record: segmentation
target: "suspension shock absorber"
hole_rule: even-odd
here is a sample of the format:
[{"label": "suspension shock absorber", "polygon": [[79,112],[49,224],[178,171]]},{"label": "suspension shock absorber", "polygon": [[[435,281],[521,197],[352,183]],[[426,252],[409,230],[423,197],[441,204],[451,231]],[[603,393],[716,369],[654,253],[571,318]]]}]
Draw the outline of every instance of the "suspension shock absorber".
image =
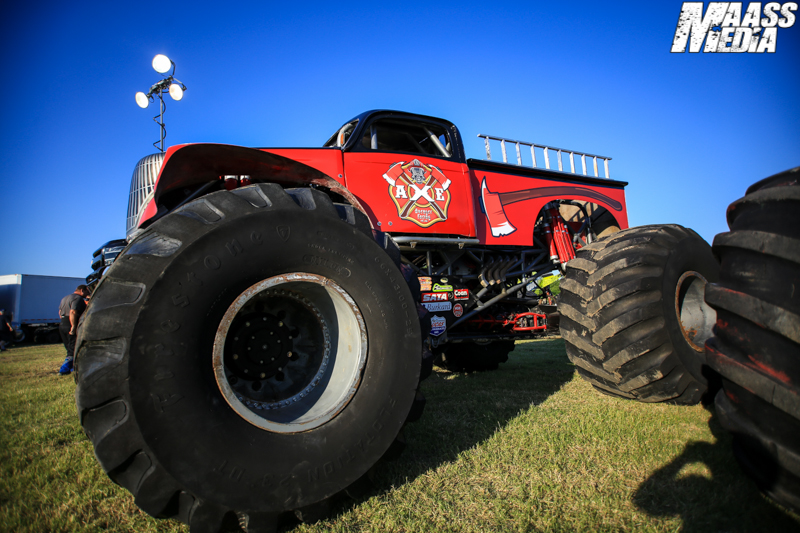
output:
[{"label": "suspension shock absorber", "polygon": [[560,262],[563,265],[575,257],[574,249],[567,229],[563,219],[560,214],[557,202],[551,202],[548,206],[547,213],[550,223],[552,232],[552,236]]},{"label": "suspension shock absorber", "polygon": [[545,210],[545,216],[542,225],[544,235],[545,245],[549,248],[550,256],[550,260],[555,263],[559,262],[558,252],[557,252],[555,239],[553,238],[553,234],[550,222],[550,218],[549,213]]}]

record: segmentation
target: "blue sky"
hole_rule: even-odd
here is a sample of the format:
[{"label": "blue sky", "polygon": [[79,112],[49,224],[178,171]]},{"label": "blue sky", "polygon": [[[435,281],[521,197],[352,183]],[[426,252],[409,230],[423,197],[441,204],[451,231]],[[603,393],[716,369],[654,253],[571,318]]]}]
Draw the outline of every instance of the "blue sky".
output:
[{"label": "blue sky", "polygon": [[152,106],[145,111],[135,105],[134,92],[145,91],[160,78],[149,63],[160,52],[176,61],[176,76],[189,87],[182,102],[167,101],[167,144],[214,142],[252,146],[320,146],[339,125],[366,109],[388,108],[439,116],[458,124],[470,157],[484,157],[479,132],[612,156],[611,177],[630,182],[626,191],[631,224],[677,223],[693,228],[708,240],[726,230],[725,209],[750,183],[800,164],[800,23],[778,31],[776,54],[669,54],[681,4],[676,1],[624,3],[580,2],[507,2],[407,3],[385,7],[379,2],[316,3],[222,2],[111,3],[42,2],[7,5],[0,25],[4,65],[0,113],[0,195],[4,223],[0,232],[0,273],[87,276],[92,252],[107,240],[124,237],[128,190],[133,167],[159,137]]}]

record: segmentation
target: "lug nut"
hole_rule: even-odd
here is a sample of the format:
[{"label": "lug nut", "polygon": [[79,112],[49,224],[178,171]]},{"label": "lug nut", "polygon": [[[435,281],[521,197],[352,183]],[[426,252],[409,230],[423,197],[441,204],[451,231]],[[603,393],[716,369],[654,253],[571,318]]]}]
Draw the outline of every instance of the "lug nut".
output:
[{"label": "lug nut", "polygon": [[237,360],[239,358],[238,354],[234,354],[233,357],[234,360]]},{"label": "lug nut", "polygon": [[250,322],[246,322],[245,324],[247,328],[248,327],[250,326]]},{"label": "lug nut", "polygon": [[266,377],[266,374],[265,373],[261,373],[260,376],[262,379]]}]

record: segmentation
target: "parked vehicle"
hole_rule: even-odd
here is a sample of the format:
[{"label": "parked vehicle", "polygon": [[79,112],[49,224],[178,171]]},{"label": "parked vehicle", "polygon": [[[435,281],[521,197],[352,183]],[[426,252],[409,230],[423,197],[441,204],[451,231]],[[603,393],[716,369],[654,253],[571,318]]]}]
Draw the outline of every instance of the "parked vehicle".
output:
[{"label": "parked vehicle", "polygon": [[[708,245],[690,230],[675,225],[628,229],[624,182],[610,179],[609,157],[484,135],[487,160],[466,159],[459,129],[444,119],[392,111],[368,111],[342,125],[321,148],[248,148],[215,144],[188,144],[145,157],[136,165],[130,191],[126,245],[99,281],[78,336],[76,397],[82,423],[108,476],[135,494],[137,505],[153,516],[178,518],[198,530],[217,531],[236,521],[249,532],[271,530],[284,512],[309,521],[323,516],[334,494],[356,490],[379,460],[403,450],[402,427],[420,417],[425,401],[418,385],[430,372],[434,357],[446,368],[468,371],[493,369],[506,360],[516,340],[545,335],[558,321],[552,288],[560,287],[561,332],[579,372],[603,392],[650,401],[698,402],[707,387],[702,344],[710,333],[702,297],[705,282],[717,280],[719,268]],[[558,284],[550,276],[566,270],[568,277]],[[517,163],[507,161],[512,147]]]},{"label": "parked vehicle", "polygon": [[74,291],[78,285],[85,283],[83,278],[48,276],[20,274],[0,275],[0,308],[4,308],[11,318],[12,326],[21,333],[17,335],[17,341],[28,339],[37,342],[55,343],[62,341],[58,332],[60,321],[58,309],[61,299],[66,295]]},{"label": "parked vehicle", "polygon": [[92,273],[86,277],[86,283],[92,291],[105,271],[107,267],[111,265],[119,254],[124,249],[127,244],[127,240],[123,239],[117,239],[105,243],[94,252],[91,265]]}]

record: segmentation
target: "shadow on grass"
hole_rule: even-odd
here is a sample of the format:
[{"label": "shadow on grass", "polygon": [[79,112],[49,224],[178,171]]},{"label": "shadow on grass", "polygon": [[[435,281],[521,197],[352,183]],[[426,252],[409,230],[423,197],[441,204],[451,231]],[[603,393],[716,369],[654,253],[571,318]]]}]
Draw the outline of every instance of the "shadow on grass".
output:
[{"label": "shadow on grass", "polygon": [[[695,533],[703,531],[800,531],[800,524],[787,512],[768,501],[738,467],[731,448],[731,437],[722,427],[718,420],[713,405],[707,407],[712,416],[708,424],[716,439],[715,443],[696,441],[688,443],[681,454],[672,461],[658,470],[639,486],[634,495],[634,504],[653,517],[680,516],[683,524],[681,531],[687,533]],[[710,475],[702,475],[692,472],[698,467],[705,466]]]},{"label": "shadow on grass", "polygon": [[507,363],[501,364],[498,370],[488,372],[456,373],[435,369],[432,375],[421,384],[427,403],[422,418],[404,429],[407,445],[401,456],[394,461],[381,463],[375,470],[372,489],[356,501],[350,500],[340,501],[333,510],[331,517],[340,515],[368,497],[388,492],[393,486],[399,486],[412,481],[421,475],[457,458],[459,454],[476,446],[488,439],[523,411],[544,401],[573,378],[574,367],[567,358],[563,342],[559,337],[517,344]]}]

